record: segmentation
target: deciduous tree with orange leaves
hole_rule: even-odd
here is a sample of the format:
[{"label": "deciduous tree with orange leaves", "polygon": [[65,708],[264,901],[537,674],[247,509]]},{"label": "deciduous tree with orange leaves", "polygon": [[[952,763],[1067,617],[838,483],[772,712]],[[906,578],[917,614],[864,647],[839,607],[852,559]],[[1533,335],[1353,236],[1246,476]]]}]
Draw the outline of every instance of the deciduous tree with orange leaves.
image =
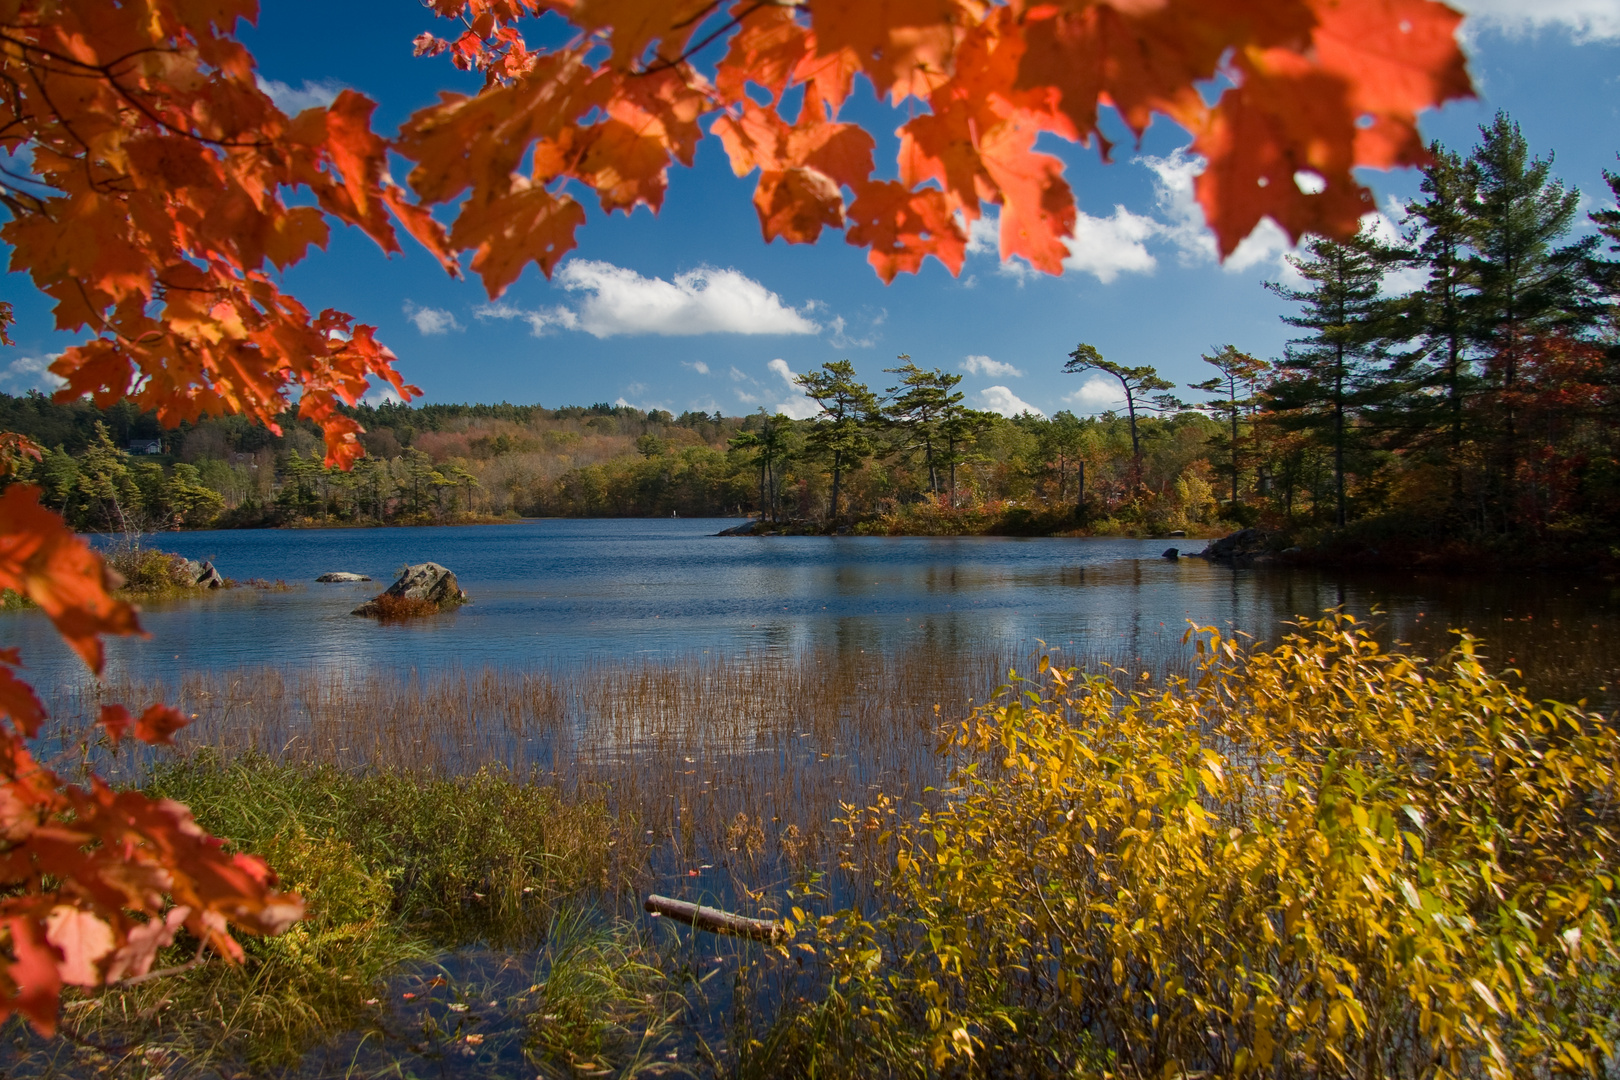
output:
[{"label": "deciduous tree with orange leaves", "polygon": [[[357,424],[341,412],[378,379],[413,397],[372,328],[331,309],[314,312],[278,286],[278,273],[326,244],[333,224],[358,227],[390,254],[402,228],[457,276],[465,263],[497,297],[533,262],[547,275],[576,244],[588,189],[604,213],[661,207],[671,164],[691,165],[699,141],[718,138],[739,177],[758,172],[753,198],[765,239],[809,244],[840,228],[886,282],[934,257],[958,273],[973,221],[998,206],[1001,254],[1059,274],[1077,211],[1060,159],[1035,149],[1042,133],[1110,150],[1097,125],[1109,107],[1139,136],[1157,114],[1183,125],[1206,164],[1196,194],[1225,254],[1267,215],[1290,233],[1348,237],[1373,202],[1352,171],[1423,163],[1416,113],[1470,91],[1453,10],[1431,0],[735,0],[430,0],[455,33],[416,37],[416,51],[484,74],[479,94],[446,93],[390,137],[373,130],[374,102],[346,90],[328,106],[286,116],[255,83],[255,62],[234,31],[257,16],[255,0],[0,0],[0,194],[12,264],[53,300],[56,328],[86,335],[53,363],[62,398],[129,399],[171,425],[206,414],[243,413],[269,426],[290,403],[325,431],[328,463],[347,466],[360,456]],[[48,721],[15,649],[0,656],[0,1018],[20,1010],[43,1032],[53,1029],[62,984],[101,985],[144,974],[183,924],[204,948],[239,957],[229,926],[273,934],[302,912],[263,863],[203,834],[184,807],[103,784],[72,785],[39,764],[27,745]],[[136,610],[116,597],[102,561],[22,482],[0,492],[0,584],[35,600],[94,672],[102,667],[101,635],[141,633]],[[898,160],[879,167],[872,133],[839,117],[859,78],[910,116],[900,127]],[[155,704],[136,715],[109,705],[98,720],[107,738],[168,742],[185,718]],[[523,34],[545,15],[571,28],[563,45],[531,48]],[[39,448],[0,434],[0,471]],[[412,163],[403,186],[390,175],[390,154]]]}]

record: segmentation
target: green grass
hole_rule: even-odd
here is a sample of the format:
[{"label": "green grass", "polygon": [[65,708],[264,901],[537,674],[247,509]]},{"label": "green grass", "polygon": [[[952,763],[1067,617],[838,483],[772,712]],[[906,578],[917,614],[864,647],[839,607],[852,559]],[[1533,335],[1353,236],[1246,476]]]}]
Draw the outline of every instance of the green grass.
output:
[{"label": "green grass", "polygon": [[[610,919],[593,901],[609,887],[619,823],[609,818],[603,803],[587,796],[565,801],[554,791],[493,770],[451,779],[397,772],[345,773],[331,767],[279,765],[250,753],[227,763],[206,752],[156,767],[144,789],[189,804],[202,825],[237,848],[263,855],[308,903],[308,917],[280,937],[244,940],[247,960],[237,967],[215,958],[181,974],[68,1001],[61,1041],[39,1040],[13,1019],[3,1033],[17,1054],[10,1076],[107,1075],[165,1078],[273,1074],[292,1068],[313,1050],[359,1035],[357,1050],[407,1060],[481,1045],[432,1017],[427,993],[404,998],[389,987],[426,963],[475,944],[514,955],[532,949],[537,967],[530,990],[512,996],[503,1014],[531,1064],[560,1063],[564,1073],[595,1062],[621,1073],[660,1046],[680,1001],[669,994],[655,953],[632,926]],[[404,1000],[423,1012],[408,1038],[390,1007]],[[160,968],[185,963],[196,946],[182,939],[159,960]],[[456,1021],[454,1001],[438,1011]]]}]

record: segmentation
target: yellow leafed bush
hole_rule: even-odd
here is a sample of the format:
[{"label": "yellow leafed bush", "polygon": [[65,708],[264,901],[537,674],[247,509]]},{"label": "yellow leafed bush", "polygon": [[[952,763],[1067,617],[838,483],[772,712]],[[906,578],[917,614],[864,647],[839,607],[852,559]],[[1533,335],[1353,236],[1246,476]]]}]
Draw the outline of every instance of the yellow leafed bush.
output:
[{"label": "yellow leafed bush", "polygon": [[879,839],[895,853],[879,877],[891,911],[873,924],[849,912],[823,927],[836,977],[832,995],[852,1018],[917,1030],[934,1068],[1159,1076],[1490,1077],[1597,1074],[1612,1066],[1618,986],[1614,937],[1620,833],[1620,740],[1607,720],[1570,706],[1534,703],[1484,669],[1468,636],[1439,664],[1384,650],[1348,615],[1306,623],[1272,650],[1248,653],[1212,629],[1199,630],[1200,674],[1157,691],[1122,689],[1120,679],[1041,667],[951,733],[955,783],[939,808],[910,821],[890,803],[848,812],[849,852]]}]

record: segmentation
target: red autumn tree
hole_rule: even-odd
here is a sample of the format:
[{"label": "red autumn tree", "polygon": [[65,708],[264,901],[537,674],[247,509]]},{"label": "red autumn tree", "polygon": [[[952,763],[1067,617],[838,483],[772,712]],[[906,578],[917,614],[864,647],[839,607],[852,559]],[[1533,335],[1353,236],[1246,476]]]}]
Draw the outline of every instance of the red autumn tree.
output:
[{"label": "red autumn tree", "polygon": [[[0,0],[0,193],[12,263],[53,299],[56,328],[89,335],[55,362],[62,398],[131,399],[170,425],[206,414],[243,413],[269,426],[290,402],[325,431],[328,463],[347,466],[360,454],[357,425],[340,411],[378,378],[412,398],[371,328],[331,309],[315,314],[276,285],[276,273],[326,244],[332,223],[357,227],[393,253],[401,226],[456,275],[464,255],[494,298],[534,262],[549,276],[588,216],[574,195],[590,188],[603,212],[661,206],[671,163],[689,165],[702,138],[718,138],[738,175],[760,172],[753,197],[766,241],[811,242],[840,227],[886,282],[934,257],[959,272],[972,222],[998,207],[1001,254],[1059,274],[1077,211],[1059,159],[1034,149],[1042,132],[1108,149],[1097,119],[1110,106],[1138,136],[1156,113],[1183,125],[1207,163],[1196,190],[1224,255],[1267,215],[1290,232],[1349,237],[1372,201],[1351,170],[1423,162],[1416,112],[1469,92],[1454,12],[1433,0],[736,0],[431,0],[458,33],[417,37],[416,50],[485,74],[480,94],[446,94],[389,138],[372,130],[373,103],[353,92],[289,118],[255,84],[253,60],[233,31],[257,15],[255,0]],[[18,1009],[50,1031],[62,984],[97,985],[144,972],[182,924],[206,947],[239,956],[227,925],[275,933],[302,910],[258,859],[226,853],[176,804],[64,782],[31,758],[26,744],[47,720],[13,649],[0,653],[0,1017]],[[0,493],[0,584],[36,601],[93,671],[102,667],[100,635],[140,633],[136,611],[113,596],[105,567],[23,483]],[[872,134],[838,117],[860,76],[894,105],[910,105],[893,170],[876,168]],[[107,738],[167,742],[184,718],[156,704],[136,716],[114,705],[99,717]],[[543,14],[566,20],[574,35],[560,47],[530,48],[522,30]],[[38,448],[0,435],[0,470]],[[388,173],[390,152],[412,161],[407,193]],[[448,226],[432,214],[454,205]]]}]

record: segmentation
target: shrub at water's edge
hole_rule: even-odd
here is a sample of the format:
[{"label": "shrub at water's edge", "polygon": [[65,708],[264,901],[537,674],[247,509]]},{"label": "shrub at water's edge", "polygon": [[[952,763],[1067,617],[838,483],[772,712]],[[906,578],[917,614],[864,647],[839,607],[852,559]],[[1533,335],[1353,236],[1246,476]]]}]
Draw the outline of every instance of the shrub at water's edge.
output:
[{"label": "shrub at water's edge", "polygon": [[835,976],[824,1003],[783,1020],[777,1036],[800,1065],[925,1051],[936,1069],[1151,1075],[1517,1076],[1566,1071],[1592,1075],[1613,1052],[1620,986],[1614,936],[1620,887],[1620,737],[1606,720],[1563,705],[1538,706],[1484,670],[1468,637],[1439,665],[1381,651],[1363,627],[1344,615],[1305,625],[1276,649],[1247,657],[1211,629],[1199,643],[1207,659],[1197,680],[1133,694],[1108,677],[1047,668],[978,710],[951,735],[955,785],[939,809],[913,818],[887,798],[847,812],[845,862],[875,865],[886,901],[871,918],[851,911],[823,921],[819,931]]}]

